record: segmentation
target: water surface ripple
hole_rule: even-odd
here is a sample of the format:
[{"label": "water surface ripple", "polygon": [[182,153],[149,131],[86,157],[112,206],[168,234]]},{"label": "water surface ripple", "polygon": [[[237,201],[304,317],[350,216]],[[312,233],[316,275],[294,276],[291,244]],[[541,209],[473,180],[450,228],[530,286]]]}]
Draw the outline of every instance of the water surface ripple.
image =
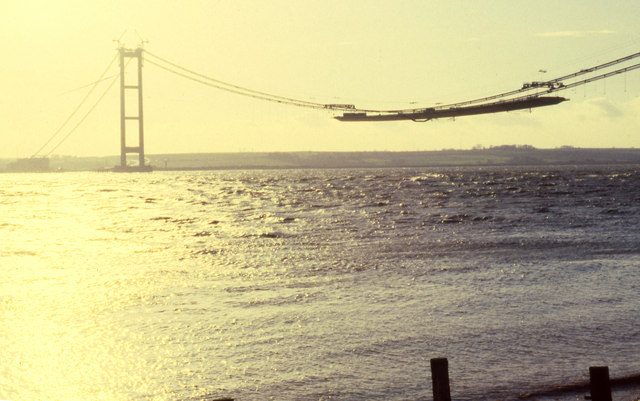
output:
[{"label": "water surface ripple", "polygon": [[[429,358],[448,356],[454,400],[506,400],[587,380],[589,365],[610,365],[612,377],[639,373],[640,325],[640,172],[636,167],[592,167],[387,169],[182,172],[156,172],[149,174],[70,173],[58,174],[5,174],[0,176],[0,211],[1,215],[0,280],[0,400],[208,400],[225,396],[241,400],[431,400]],[[582,399],[579,393],[529,399]],[[621,399],[631,399],[629,392],[616,395]]]}]

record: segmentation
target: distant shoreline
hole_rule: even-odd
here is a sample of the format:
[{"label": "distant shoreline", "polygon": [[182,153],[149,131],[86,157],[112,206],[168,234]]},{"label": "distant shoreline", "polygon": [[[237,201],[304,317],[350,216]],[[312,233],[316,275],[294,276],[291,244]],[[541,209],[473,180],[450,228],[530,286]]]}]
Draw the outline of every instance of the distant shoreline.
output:
[{"label": "distant shoreline", "polygon": [[[368,168],[400,168],[404,167],[429,168],[519,166],[570,165],[627,165],[640,164],[640,149],[632,148],[581,148],[565,147],[553,149],[537,149],[527,145],[521,146],[508,146],[466,150],[415,151],[325,152],[308,151],[304,152],[253,152],[231,153],[147,154],[147,163],[156,171],[235,170],[242,169]],[[47,159],[0,159],[0,172],[79,171],[108,171],[120,164],[120,156],[89,157],[58,156]]]}]

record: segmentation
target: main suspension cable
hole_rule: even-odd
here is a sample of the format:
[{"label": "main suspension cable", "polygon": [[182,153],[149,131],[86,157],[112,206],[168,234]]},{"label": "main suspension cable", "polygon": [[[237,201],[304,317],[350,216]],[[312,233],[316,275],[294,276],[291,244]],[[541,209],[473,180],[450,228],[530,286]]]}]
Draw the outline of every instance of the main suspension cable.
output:
[{"label": "main suspension cable", "polygon": [[549,93],[572,88],[602,79],[604,79],[616,75],[628,72],[633,70],[640,69],[640,63],[630,66],[592,77],[555,88],[551,89],[547,91]]},{"label": "main suspension cable", "polygon": [[[304,107],[317,108],[326,108],[325,104],[292,98],[255,90],[230,83],[202,74],[179,65],[145,50],[145,54],[150,56],[177,69],[193,75],[208,81],[216,83],[218,85],[209,85],[217,88],[238,94],[281,103],[286,103]],[[145,60],[154,65],[181,76],[199,82],[203,83],[184,74],[161,65],[148,59]]]},{"label": "main suspension cable", "polygon": [[583,69],[578,72],[570,74],[544,82],[542,83],[553,83],[562,81],[568,79],[574,78],[578,76],[590,73],[622,63],[631,60],[635,58],[640,57],[640,52],[638,52],[621,58],[589,68]]},{"label": "main suspension cable", "polygon": [[67,118],[42,146],[30,157],[34,158],[57,136],[81,108],[85,102],[93,92],[96,88],[100,82],[104,80],[104,77],[111,67],[117,58],[117,54],[116,54],[105,69],[98,80],[93,83],[91,88],[77,106]]},{"label": "main suspension cable", "polygon": [[106,81],[120,74],[118,73],[116,74],[110,75],[106,77],[97,80],[88,84],[67,91],[62,93],[62,94],[66,94],[84,89],[91,86],[101,82]]},{"label": "main suspension cable", "polygon": [[[281,96],[240,86],[205,75],[179,65],[145,50],[145,53],[157,61],[147,59],[148,62],[164,70],[211,87],[233,93],[262,100],[308,108],[338,110],[352,112],[392,113],[413,113],[426,110],[426,108],[417,108],[390,110],[379,110],[361,109],[351,105],[331,104],[325,104]],[[493,95],[455,103],[434,106],[430,109],[440,110],[493,101],[510,100],[516,100],[539,96],[543,94],[553,92],[580,85],[637,68],[635,66],[615,71],[570,84],[564,85],[562,81],[610,67],[640,57],[640,52],[612,61],[546,81],[529,83],[518,89]],[[513,96],[532,91],[536,92],[514,97]]]},{"label": "main suspension cable", "polygon": [[[439,109],[462,106],[506,97],[540,88],[549,88],[548,92],[556,91],[565,89],[567,85],[560,85],[561,81],[573,78],[600,70],[606,68],[640,57],[640,52],[596,66],[581,70],[575,73],[569,74],[553,79],[540,82],[536,82],[526,85],[519,89],[490,96],[467,101],[454,103],[445,105],[439,105],[433,109]],[[584,81],[579,81],[583,84],[593,81],[594,80],[588,79]],[[569,84],[574,87],[580,84]],[[520,99],[529,96],[525,96],[517,98]],[[616,75],[614,72],[610,75]]]},{"label": "main suspension cable", "polygon": [[287,104],[302,107],[320,109],[325,108],[325,105],[317,103],[308,102],[282,98],[280,97],[263,95],[255,93],[251,93],[230,87],[226,87],[221,85],[206,81],[200,78],[192,76],[168,67],[146,58],[146,62],[162,69],[166,71],[201,84],[232,93],[258,99],[283,104]]},{"label": "main suspension cable", "polygon": [[115,76],[111,82],[106,89],[94,104],[72,129],[59,141],[57,145],[52,148],[48,153],[44,156],[47,157],[66,141],[69,137],[85,120],[97,106],[102,100],[113,86],[118,80],[119,76]]}]

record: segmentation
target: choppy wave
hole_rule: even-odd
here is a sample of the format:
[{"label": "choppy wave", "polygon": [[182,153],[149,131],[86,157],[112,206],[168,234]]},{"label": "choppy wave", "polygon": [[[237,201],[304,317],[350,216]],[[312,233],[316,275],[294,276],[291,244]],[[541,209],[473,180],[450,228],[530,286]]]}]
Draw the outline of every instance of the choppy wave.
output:
[{"label": "choppy wave", "polygon": [[[429,358],[448,356],[454,400],[572,400],[583,395],[589,365],[610,365],[612,377],[637,376],[640,335],[637,312],[640,307],[640,170],[632,167],[551,167],[249,171],[158,173],[147,175],[42,174],[16,187],[12,174],[0,176],[5,182],[0,197],[5,248],[0,254],[0,317],[5,324],[0,339],[4,372],[0,380],[0,399],[202,400],[229,397],[239,400],[302,400],[319,399],[380,400],[430,399]],[[618,398],[627,401],[640,387],[634,381],[616,384]]]}]

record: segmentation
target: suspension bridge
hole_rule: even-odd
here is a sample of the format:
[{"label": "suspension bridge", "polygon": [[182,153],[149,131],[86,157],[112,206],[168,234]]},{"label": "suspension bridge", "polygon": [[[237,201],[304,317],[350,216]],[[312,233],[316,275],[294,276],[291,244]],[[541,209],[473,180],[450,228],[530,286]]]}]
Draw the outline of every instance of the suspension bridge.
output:
[{"label": "suspension bridge", "polygon": [[[146,164],[144,146],[143,70],[143,65],[147,64],[164,71],[215,89],[238,95],[289,106],[330,111],[335,119],[344,122],[373,122],[407,120],[418,122],[424,122],[436,119],[494,113],[528,109],[559,104],[570,99],[555,95],[559,92],[634,70],[640,68],[640,63],[634,63],[639,56],[639,52],[549,80],[528,82],[516,89],[489,96],[448,104],[419,108],[384,110],[359,108],[352,104],[340,104],[322,103],[288,97],[241,86],[212,77],[185,67],[166,58],[157,55],[139,46],[134,49],[119,46],[118,51],[100,77],[90,85],[90,89],[70,115],[37,152],[32,155],[31,160],[47,158],[79,127],[118,81],[120,82],[120,139],[121,145],[120,164],[114,170],[123,171],[150,171],[151,167]],[[73,127],[68,129],[68,125],[100,83],[110,80],[107,87],[97,100]],[[128,66],[135,61],[136,72],[134,82],[126,82],[125,73]],[[121,70],[117,74],[106,76],[117,59]],[[127,162],[130,154],[137,155],[137,163],[133,165]],[[136,145],[128,145],[131,135],[138,139]],[[132,101],[137,107],[132,115],[132,107],[125,107]]]}]

